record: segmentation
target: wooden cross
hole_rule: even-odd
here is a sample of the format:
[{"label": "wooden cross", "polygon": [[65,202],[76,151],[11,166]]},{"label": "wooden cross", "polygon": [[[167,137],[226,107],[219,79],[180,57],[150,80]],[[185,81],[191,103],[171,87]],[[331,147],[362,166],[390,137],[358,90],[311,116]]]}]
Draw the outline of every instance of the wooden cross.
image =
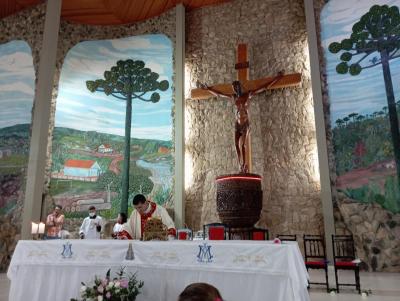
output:
[{"label": "wooden cross", "polygon": [[[254,80],[249,80],[249,65],[247,48],[247,44],[239,44],[237,52],[237,61],[235,68],[237,70],[237,79],[243,88],[243,92],[248,95],[248,99],[252,96],[268,89],[274,89],[297,86],[301,81],[301,74],[297,73],[291,74],[266,77]],[[230,96],[234,97],[235,93],[232,84],[219,84],[205,88],[197,88],[191,90],[191,99],[208,99],[217,95]],[[245,162],[247,166],[247,172],[251,172],[252,168],[251,151],[250,135],[247,133],[246,140]],[[247,102],[247,98],[246,100],[243,102]]]}]

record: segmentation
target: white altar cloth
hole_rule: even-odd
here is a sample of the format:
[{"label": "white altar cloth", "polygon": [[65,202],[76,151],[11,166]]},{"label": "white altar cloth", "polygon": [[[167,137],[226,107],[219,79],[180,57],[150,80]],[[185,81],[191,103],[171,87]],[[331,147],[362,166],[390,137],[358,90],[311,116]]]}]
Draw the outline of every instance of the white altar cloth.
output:
[{"label": "white altar cloth", "polygon": [[[53,240],[49,241],[19,241],[11,261],[7,275],[11,282],[9,301],[41,300],[65,301],[79,296],[80,282],[91,283],[95,275],[103,277],[110,267],[116,273],[120,267],[126,267],[127,272],[137,272],[137,278],[144,281],[144,288],[136,301],[176,301],[179,294],[188,284],[195,282],[206,282],[218,287],[225,301],[309,301],[307,286],[308,275],[297,242],[288,242],[280,245],[262,241],[169,241],[165,242],[157,241],[148,242],[119,240],[68,240],[72,245],[72,258],[63,258],[61,254],[66,240]],[[130,261],[124,259],[130,242],[132,243],[135,259]]]}]

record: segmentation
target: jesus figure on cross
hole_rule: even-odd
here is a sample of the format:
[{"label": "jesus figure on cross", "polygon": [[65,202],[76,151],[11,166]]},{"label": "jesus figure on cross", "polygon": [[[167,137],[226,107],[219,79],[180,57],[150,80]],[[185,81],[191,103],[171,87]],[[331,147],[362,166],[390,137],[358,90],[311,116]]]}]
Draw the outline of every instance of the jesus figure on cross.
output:
[{"label": "jesus figure on cross", "polygon": [[301,74],[297,73],[284,75],[281,71],[275,76],[270,76],[253,80],[249,80],[249,64],[246,44],[239,44],[237,54],[237,62],[234,67],[237,71],[237,80],[230,84],[218,84],[211,86],[197,82],[198,89],[191,89],[191,99],[208,99],[213,96],[220,96],[229,98],[234,101],[236,108],[235,139],[235,145],[241,173],[247,173],[252,172],[251,159],[251,149],[249,127],[250,129],[249,115],[248,108],[250,99],[255,95],[266,90],[298,86],[301,81]]},{"label": "jesus figure on cross", "polygon": [[202,89],[207,90],[214,95],[233,99],[236,107],[235,137],[235,145],[240,171],[242,173],[249,173],[249,167],[246,163],[246,145],[248,145],[247,141],[249,136],[250,125],[248,108],[250,99],[255,95],[268,89],[273,85],[281,78],[283,77],[283,72],[279,72],[278,75],[272,78],[270,82],[264,83],[258,87],[244,91],[240,81],[236,80],[232,84],[233,93],[229,94],[218,90],[203,83],[197,82],[197,86]]}]

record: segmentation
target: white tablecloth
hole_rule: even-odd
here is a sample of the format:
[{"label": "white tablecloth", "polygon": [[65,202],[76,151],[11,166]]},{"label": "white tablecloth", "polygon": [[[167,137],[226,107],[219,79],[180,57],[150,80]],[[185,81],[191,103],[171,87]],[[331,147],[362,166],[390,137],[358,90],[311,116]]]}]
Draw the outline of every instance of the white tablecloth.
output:
[{"label": "white tablecloth", "polygon": [[[109,268],[116,272],[123,266],[130,272],[137,272],[137,277],[145,282],[142,292],[137,301],[176,301],[179,294],[188,284],[195,282],[207,282],[217,287],[226,301],[310,301],[306,287],[308,275],[297,243],[291,242],[278,245],[270,242],[242,241],[184,241],[152,242],[107,240],[68,240],[72,245],[72,258],[63,258],[61,254],[66,241],[60,240],[50,241],[19,241],[15,251],[7,274],[11,282],[9,301],[46,301],[66,301],[74,297],[79,297],[80,282],[91,283],[95,275],[103,277]],[[130,261],[124,259],[130,242],[132,242],[135,259]],[[200,246],[205,250],[209,247],[209,253],[200,251]],[[199,253],[203,255],[199,261]]]}]

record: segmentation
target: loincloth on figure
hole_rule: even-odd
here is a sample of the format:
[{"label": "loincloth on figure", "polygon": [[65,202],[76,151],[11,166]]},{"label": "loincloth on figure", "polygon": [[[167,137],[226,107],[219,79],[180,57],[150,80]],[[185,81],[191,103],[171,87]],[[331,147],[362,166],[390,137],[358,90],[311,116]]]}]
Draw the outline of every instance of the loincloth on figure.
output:
[{"label": "loincloth on figure", "polygon": [[249,121],[250,120],[246,120],[243,124],[239,124],[236,120],[235,127],[235,132],[236,134],[240,134],[240,136],[245,135],[249,129],[250,126]]}]

